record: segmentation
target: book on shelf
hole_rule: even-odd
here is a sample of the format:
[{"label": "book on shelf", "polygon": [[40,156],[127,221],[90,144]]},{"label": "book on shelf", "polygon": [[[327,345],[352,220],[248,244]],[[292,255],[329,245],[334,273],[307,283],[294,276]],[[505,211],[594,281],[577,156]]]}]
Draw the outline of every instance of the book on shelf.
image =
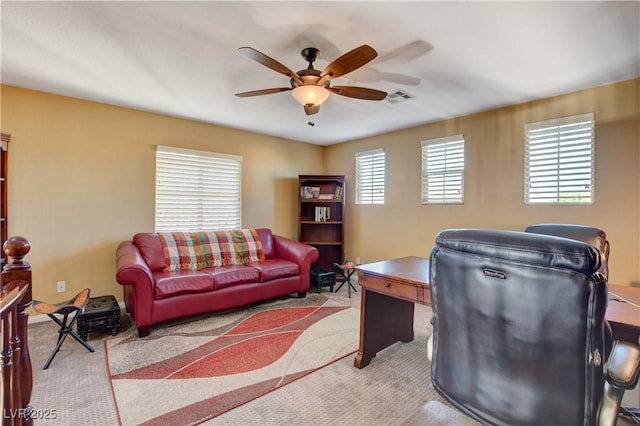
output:
[{"label": "book on shelf", "polygon": [[330,207],[318,206],[316,207],[315,208],[315,221],[318,222],[325,222],[330,220]]},{"label": "book on shelf", "polygon": [[333,194],[321,194],[323,193],[319,194],[318,199],[334,199],[335,197],[335,195]]},{"label": "book on shelf", "polygon": [[334,198],[337,199],[341,199],[343,194],[342,193],[343,189],[341,185],[337,185],[334,194]]}]

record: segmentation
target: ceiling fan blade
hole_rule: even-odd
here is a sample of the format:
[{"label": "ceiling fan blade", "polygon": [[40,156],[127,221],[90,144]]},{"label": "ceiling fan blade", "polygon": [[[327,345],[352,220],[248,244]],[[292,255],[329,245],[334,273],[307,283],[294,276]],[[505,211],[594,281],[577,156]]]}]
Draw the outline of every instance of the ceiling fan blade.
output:
[{"label": "ceiling fan blade", "polygon": [[332,92],[347,97],[360,99],[367,100],[383,100],[387,96],[386,92],[374,89],[352,86],[334,86],[327,89]]},{"label": "ceiling fan blade", "polygon": [[355,49],[342,55],[327,66],[321,73],[321,77],[317,84],[319,85],[331,79],[344,75],[357,69],[374,59],[377,55],[377,53],[370,45],[363,45]]},{"label": "ceiling fan blade", "polygon": [[304,106],[304,110],[307,116],[308,115],[313,115],[318,113],[320,109],[320,105],[316,105],[308,104]]},{"label": "ceiling fan blade", "polygon": [[237,50],[245,56],[279,73],[283,74],[296,81],[301,85],[304,83],[298,75],[293,71],[284,65],[279,62],[260,52],[250,47],[241,47]]},{"label": "ceiling fan blade", "polygon": [[236,93],[235,96],[240,97],[247,97],[263,95],[271,94],[286,91],[293,90],[289,87],[280,87],[282,88],[278,88],[264,89],[258,90],[239,93]]}]

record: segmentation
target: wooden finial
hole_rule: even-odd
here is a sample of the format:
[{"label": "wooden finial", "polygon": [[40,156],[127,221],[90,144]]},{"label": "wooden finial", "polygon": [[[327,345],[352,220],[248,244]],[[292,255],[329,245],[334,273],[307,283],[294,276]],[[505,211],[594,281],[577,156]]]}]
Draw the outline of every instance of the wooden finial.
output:
[{"label": "wooden finial", "polygon": [[30,267],[29,263],[23,261],[24,256],[30,251],[31,246],[29,240],[20,236],[13,236],[3,243],[3,249],[6,255],[13,259],[5,266],[5,270],[10,269],[27,269]]}]

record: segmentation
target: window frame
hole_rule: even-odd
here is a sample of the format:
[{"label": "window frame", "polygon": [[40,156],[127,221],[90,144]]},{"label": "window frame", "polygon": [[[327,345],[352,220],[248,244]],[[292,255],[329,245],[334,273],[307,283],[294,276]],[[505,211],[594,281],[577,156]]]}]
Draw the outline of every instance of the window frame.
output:
[{"label": "window frame", "polygon": [[[381,148],[369,150],[355,153],[356,167],[356,190],[355,205],[383,205],[385,201],[386,171],[386,152]],[[363,166],[367,165],[370,176],[365,183]],[[369,164],[362,164],[366,161]]]},{"label": "window frame", "polygon": [[[540,121],[525,124],[524,131],[525,144],[524,155],[524,203],[528,205],[592,205],[595,201],[595,123],[594,112]],[[585,192],[589,194],[586,200],[581,200],[581,194],[576,201],[574,196],[569,196],[570,192],[566,189],[571,181],[578,182],[586,178],[579,177],[587,173],[578,171],[588,169],[588,190],[584,191],[576,190],[577,193]],[[532,190],[537,186],[540,190],[546,182],[550,183],[554,175],[556,179],[556,185],[547,192],[556,194],[537,201],[532,196]],[[550,161],[555,149],[556,163],[555,169],[552,163],[544,164],[543,155]],[[532,182],[532,174],[537,171],[540,175],[536,182]],[[539,163],[532,164],[531,157],[540,156]],[[572,144],[576,149],[583,145],[588,145],[585,151],[572,149]],[[565,177],[561,178],[563,169],[568,170],[576,170],[572,173],[565,173]],[[550,140],[533,141],[533,139],[545,137]],[[569,136],[569,132],[574,132],[578,135],[573,138]],[[580,136],[579,132],[588,133],[589,137]],[[532,151],[532,143],[540,145]],[[588,156],[588,160],[579,160],[584,156]],[[589,162],[588,166],[579,166],[585,162]],[[561,157],[564,148],[564,159]],[[551,139],[555,138],[555,144]],[[546,147],[540,147],[544,143]],[[563,142],[563,131],[565,140]]]},{"label": "window frame", "polygon": [[[154,224],[155,232],[179,231],[184,232],[241,229],[242,221],[242,156],[158,145],[156,149],[155,160]],[[218,210],[214,212],[211,206],[215,206]],[[170,184],[168,179],[175,179]]]},{"label": "window frame", "polygon": [[[464,204],[464,186],[466,163],[465,141],[464,134],[458,134],[449,136],[425,140],[421,141],[421,164],[422,168],[421,181],[421,203],[424,205],[447,204]],[[428,158],[429,156],[429,148],[436,148],[440,150],[444,150],[444,158],[445,164],[443,170],[429,170]],[[431,198],[429,188],[429,177],[441,177],[442,183],[441,197],[437,198],[435,192]],[[459,175],[459,185],[454,186],[449,190],[457,190],[459,193],[459,197],[449,197],[445,194],[448,192],[447,187],[451,185],[446,183],[447,178],[455,177]],[[455,153],[461,149],[462,165],[459,164],[459,156]],[[451,166],[447,165],[448,158],[451,158]],[[452,152],[451,157],[446,153]]]}]

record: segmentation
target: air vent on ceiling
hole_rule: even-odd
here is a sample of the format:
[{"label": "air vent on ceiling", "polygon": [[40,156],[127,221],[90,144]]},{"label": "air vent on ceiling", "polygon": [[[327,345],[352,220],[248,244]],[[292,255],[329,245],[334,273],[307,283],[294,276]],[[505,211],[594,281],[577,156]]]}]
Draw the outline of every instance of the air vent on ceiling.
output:
[{"label": "air vent on ceiling", "polygon": [[410,94],[403,90],[399,89],[392,92],[388,93],[387,97],[385,98],[387,102],[394,104],[406,101],[415,97],[415,96]]}]

